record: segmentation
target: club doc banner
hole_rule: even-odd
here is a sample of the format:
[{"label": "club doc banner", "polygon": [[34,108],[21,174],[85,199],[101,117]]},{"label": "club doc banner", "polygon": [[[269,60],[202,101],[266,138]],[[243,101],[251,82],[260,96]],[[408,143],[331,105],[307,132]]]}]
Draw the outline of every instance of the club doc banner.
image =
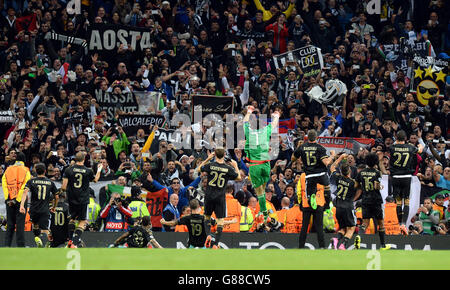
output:
[{"label": "club doc banner", "polygon": [[303,72],[305,77],[313,77],[319,74],[323,66],[323,57],[320,48],[313,46],[307,46],[305,47],[299,48],[292,51],[285,52],[285,53],[274,56],[273,57],[274,62],[277,69],[281,69],[284,65],[288,65],[292,69],[296,68],[291,64],[294,62],[298,63],[300,67]]}]

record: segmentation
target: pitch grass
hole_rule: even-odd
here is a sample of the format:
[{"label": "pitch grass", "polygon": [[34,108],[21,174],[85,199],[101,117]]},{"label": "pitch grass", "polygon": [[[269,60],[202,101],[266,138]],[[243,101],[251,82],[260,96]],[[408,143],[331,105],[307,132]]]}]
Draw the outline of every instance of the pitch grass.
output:
[{"label": "pitch grass", "polygon": [[429,251],[418,250],[410,251],[399,250],[381,251],[358,250],[348,251],[320,250],[279,250],[275,249],[257,250],[234,249],[224,250],[198,249],[146,249],[94,248],[72,249],[60,248],[56,249],[16,248],[0,248],[0,270],[63,270],[70,269],[93,270],[132,270],[136,269],[149,270],[364,270],[369,269],[394,270],[450,270],[450,251],[441,251],[437,250]]}]

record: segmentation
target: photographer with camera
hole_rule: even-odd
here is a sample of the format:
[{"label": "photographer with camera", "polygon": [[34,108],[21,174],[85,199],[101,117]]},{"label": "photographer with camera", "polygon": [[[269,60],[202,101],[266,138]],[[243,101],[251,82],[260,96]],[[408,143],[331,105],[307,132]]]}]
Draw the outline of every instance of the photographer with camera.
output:
[{"label": "photographer with camera", "polygon": [[104,222],[104,232],[120,232],[128,230],[128,223],[133,213],[129,207],[127,202],[121,195],[117,193],[113,193],[107,206],[101,211],[100,216]]},{"label": "photographer with camera", "polygon": [[439,212],[435,210],[433,210],[433,203],[431,198],[425,198],[424,201],[423,205],[418,209],[417,213],[413,218],[414,222],[419,221],[422,223],[423,227],[424,234],[433,235],[434,235],[435,231],[434,228],[438,225],[439,221]]},{"label": "photographer with camera", "polygon": [[423,225],[421,221],[417,221],[413,223],[415,224],[409,226],[409,235],[428,235],[428,234],[424,232]]}]

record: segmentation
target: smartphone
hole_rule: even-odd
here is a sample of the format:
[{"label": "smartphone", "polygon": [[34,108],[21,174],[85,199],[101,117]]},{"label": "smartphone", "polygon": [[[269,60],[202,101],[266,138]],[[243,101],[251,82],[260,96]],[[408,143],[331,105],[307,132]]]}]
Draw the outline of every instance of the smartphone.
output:
[{"label": "smartphone", "polygon": [[57,156],[57,154],[58,156],[57,151],[52,151],[52,155],[55,156]]},{"label": "smartphone", "polygon": [[164,50],[164,54],[170,54],[170,51],[168,50]]},{"label": "smartphone", "polygon": [[151,13],[153,15],[158,15],[159,14],[158,10],[152,10]]},{"label": "smartphone", "polygon": [[428,36],[428,30],[421,30],[421,35],[424,36],[424,35]]},{"label": "smartphone", "polygon": [[230,44],[229,43],[228,48],[233,49],[237,48],[236,47],[236,45],[234,44]]}]

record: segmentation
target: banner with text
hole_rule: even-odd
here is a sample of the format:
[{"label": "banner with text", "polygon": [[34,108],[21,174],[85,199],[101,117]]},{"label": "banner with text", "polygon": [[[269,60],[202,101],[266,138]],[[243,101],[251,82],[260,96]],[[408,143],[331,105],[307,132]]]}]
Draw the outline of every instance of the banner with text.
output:
[{"label": "banner with text", "polygon": [[303,72],[305,77],[315,76],[319,74],[323,66],[323,57],[320,48],[313,46],[307,46],[298,49],[274,56],[273,57],[275,65],[277,69],[282,69],[284,65],[288,65],[291,69],[296,69],[291,63],[295,62],[299,64],[300,67]]},{"label": "banner with text", "polygon": [[96,100],[100,107],[100,110],[106,110],[108,121],[114,118],[116,114],[116,109],[126,113],[137,113],[139,110],[139,106],[134,93],[130,92],[123,92],[119,94],[107,92],[100,90],[96,90],[95,93]]},{"label": "banner with text", "polygon": [[0,123],[14,123],[15,119],[15,117],[14,112],[10,110],[5,110],[7,111],[0,111]]},{"label": "banner with text", "polygon": [[411,41],[405,44],[395,43],[397,44],[381,44],[377,47],[378,51],[383,58],[387,61],[392,62],[395,68],[401,70],[406,73],[408,68],[408,52],[417,54],[422,57],[433,56],[434,52],[430,41],[417,40],[415,41]]},{"label": "banner with text", "polygon": [[158,153],[159,149],[159,143],[162,141],[166,141],[169,143],[186,144],[187,147],[192,148],[192,139],[190,134],[184,134],[180,131],[182,130],[169,129],[165,129],[159,128],[159,129],[155,131],[155,136],[151,145],[150,150],[151,154],[155,154]]},{"label": "banner with text", "polygon": [[234,97],[230,96],[222,96],[200,95],[192,95],[192,115],[197,111],[202,111],[202,119],[209,114],[215,114],[219,115],[223,117],[227,114],[233,114],[234,101]]},{"label": "banner with text", "polygon": [[108,51],[115,52],[120,45],[122,44],[127,47],[131,47],[132,51],[140,51],[151,47],[151,41],[150,30],[147,28],[142,28],[123,25],[111,24],[106,24],[102,23],[100,24],[94,23],[91,27],[88,34],[89,51]]},{"label": "banner with text", "polygon": [[[339,137],[318,137],[318,143],[325,147],[328,154],[330,150],[334,150],[337,154],[343,152],[349,154],[357,154],[360,149],[370,149],[375,143],[375,139],[361,138]],[[306,136],[305,139],[306,141]]]},{"label": "banner with text", "polygon": [[165,117],[161,115],[151,114],[146,115],[136,114],[130,114],[128,115],[119,115],[118,122],[123,129],[127,136],[132,136],[136,135],[137,130],[141,128],[144,129],[145,133],[148,134],[150,133],[150,126],[155,125],[159,127],[163,125],[165,121]]},{"label": "banner with text", "polygon": [[423,57],[416,55],[413,60],[413,75],[410,86],[411,91],[415,93],[418,101],[424,106],[428,105],[429,99],[435,96],[445,96],[446,78],[448,74],[448,62],[447,60],[430,57]]}]

